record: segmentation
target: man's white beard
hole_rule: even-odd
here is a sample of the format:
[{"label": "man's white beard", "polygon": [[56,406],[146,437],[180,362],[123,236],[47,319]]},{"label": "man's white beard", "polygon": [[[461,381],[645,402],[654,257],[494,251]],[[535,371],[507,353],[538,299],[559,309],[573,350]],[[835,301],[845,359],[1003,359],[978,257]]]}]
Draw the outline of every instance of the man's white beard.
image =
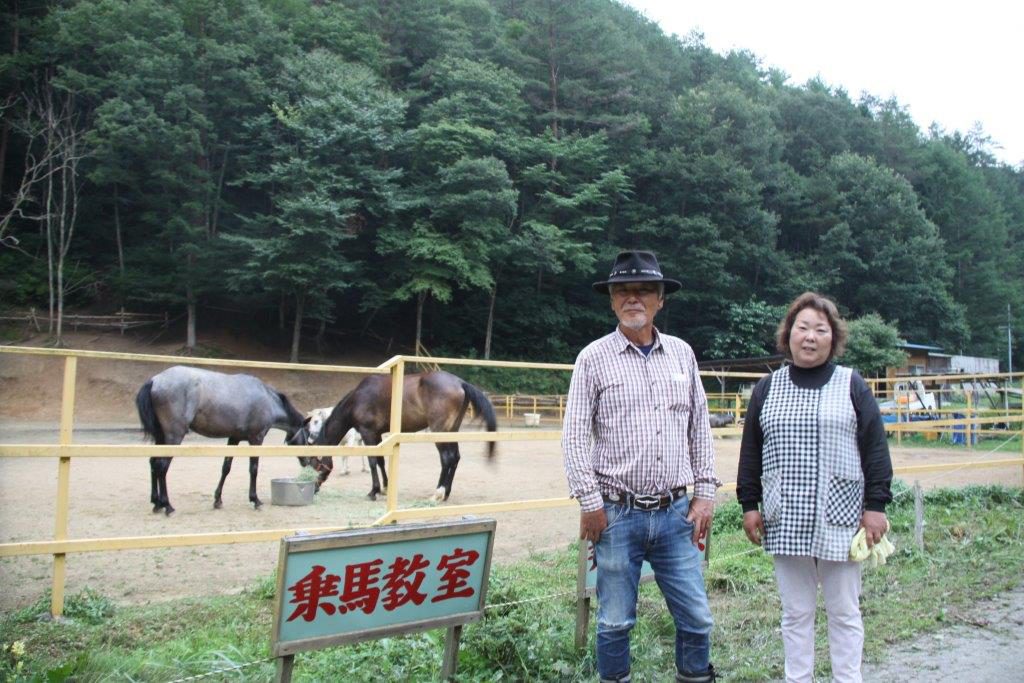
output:
[{"label": "man's white beard", "polygon": [[634,331],[642,329],[646,326],[648,321],[646,315],[643,316],[632,318],[622,322],[623,326]]}]

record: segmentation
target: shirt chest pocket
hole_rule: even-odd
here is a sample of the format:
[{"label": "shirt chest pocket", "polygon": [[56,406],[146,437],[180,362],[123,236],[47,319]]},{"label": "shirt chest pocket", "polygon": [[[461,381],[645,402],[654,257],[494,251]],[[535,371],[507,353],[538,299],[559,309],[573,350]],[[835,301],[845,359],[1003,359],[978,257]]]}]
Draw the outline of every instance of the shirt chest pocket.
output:
[{"label": "shirt chest pocket", "polygon": [[690,379],[681,373],[673,373],[668,379],[663,382],[665,407],[670,411],[686,413],[690,411],[692,397]]}]

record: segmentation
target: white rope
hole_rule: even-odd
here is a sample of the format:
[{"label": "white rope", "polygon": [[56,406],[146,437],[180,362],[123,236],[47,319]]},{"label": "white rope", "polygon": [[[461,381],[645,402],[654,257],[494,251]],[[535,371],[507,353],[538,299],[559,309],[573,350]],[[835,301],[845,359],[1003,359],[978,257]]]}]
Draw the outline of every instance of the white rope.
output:
[{"label": "white rope", "polygon": [[[965,463],[960,467],[943,471],[932,475],[923,479],[917,479],[918,483],[929,482],[939,479],[964,470],[969,468],[975,463]],[[1017,437],[1015,435],[1008,438],[990,450],[981,452],[984,455],[989,455],[995,453],[1004,446]],[[913,491],[913,487],[909,487],[893,497],[894,501],[900,497]]]},{"label": "white rope", "polygon": [[182,683],[199,680],[212,676],[228,672],[240,670],[252,666],[270,661],[274,661],[272,657],[241,664],[219,669],[202,674],[176,679],[168,683]]},{"label": "white rope", "polygon": [[753,553],[762,550],[761,546],[756,546],[752,548],[732,555],[721,557],[717,557],[713,558],[708,561],[709,566],[713,564]]},{"label": "white rope", "polygon": [[535,602],[570,595],[575,595],[576,591],[574,590],[557,593],[514,601],[489,605],[485,605],[485,610],[495,609],[501,607],[508,607],[531,602]]}]

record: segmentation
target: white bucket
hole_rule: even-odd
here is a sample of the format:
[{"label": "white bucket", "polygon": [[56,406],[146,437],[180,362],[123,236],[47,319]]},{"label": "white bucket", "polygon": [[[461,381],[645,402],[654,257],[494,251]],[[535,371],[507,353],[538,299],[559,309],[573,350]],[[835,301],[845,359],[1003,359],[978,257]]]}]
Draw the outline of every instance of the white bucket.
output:
[{"label": "white bucket", "polygon": [[525,426],[530,427],[539,427],[541,414],[537,413],[528,412],[523,414],[524,418],[524,422]]},{"label": "white bucket", "polygon": [[315,488],[315,481],[301,481],[294,478],[279,478],[271,480],[271,501],[273,505],[296,506],[309,505],[313,503]]}]

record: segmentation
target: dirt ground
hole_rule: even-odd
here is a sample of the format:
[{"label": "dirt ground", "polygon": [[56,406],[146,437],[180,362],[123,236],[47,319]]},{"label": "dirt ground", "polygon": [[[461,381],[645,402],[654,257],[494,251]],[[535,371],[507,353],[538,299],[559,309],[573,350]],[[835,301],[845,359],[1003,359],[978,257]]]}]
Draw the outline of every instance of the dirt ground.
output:
[{"label": "dirt ground", "polygon": [[[171,517],[151,513],[149,467],[146,461],[113,457],[72,461],[69,536],[75,539],[268,529],[296,529],[364,525],[383,514],[385,504],[364,499],[371,484],[353,457],[350,476],[332,476],[311,507],[271,506],[271,478],[295,476],[300,468],[293,458],[261,458],[257,492],[265,505],[257,512],[247,501],[248,476],[246,459],[237,460],[225,486],[223,510],[213,510],[212,500],[222,461],[205,458],[175,459],[168,478],[170,498],[177,511]],[[71,593],[89,585],[123,604],[234,592],[275,571],[278,546],[277,542],[72,554],[67,560],[67,588]],[[483,443],[465,443],[449,505],[568,496],[557,441],[500,443],[498,457],[490,464],[483,456]],[[140,384],[163,367],[156,364],[87,360],[79,361],[74,443],[142,444],[132,399]],[[1,354],[0,359],[0,443],[57,443],[62,365],[59,359]],[[53,458],[0,458],[0,542],[7,543],[53,538],[57,464]],[[495,561],[509,563],[537,551],[565,548],[575,537],[579,517],[573,507],[548,510],[497,514]],[[29,604],[51,584],[52,559],[48,556],[0,557],[0,611]],[[287,393],[301,410],[333,403],[360,378],[354,375],[260,371],[256,373]],[[402,447],[400,506],[422,505],[433,490],[440,470],[434,446],[426,444]],[[982,483],[1022,484],[1020,466],[918,475],[924,487]],[[1007,456],[976,451],[902,448],[892,453],[897,466],[1002,458]],[[69,347],[157,353],[174,352],[168,345],[143,346],[120,336],[80,335]],[[718,476],[726,483],[735,481],[739,439],[719,439],[718,444]],[[366,366],[385,360],[369,356],[344,362]],[[277,360],[250,348],[248,358]],[[270,433],[266,443],[282,443],[283,433]],[[185,443],[204,443],[204,438],[190,435]]]},{"label": "dirt ground", "polygon": [[970,609],[956,615],[958,623],[951,627],[895,646],[889,651],[884,661],[865,665],[863,675],[864,681],[883,681],[891,683],[924,683],[946,681],[972,681],[980,683],[998,683],[1024,680],[1024,675],[1020,670],[1020,646],[1024,641],[1024,585],[1019,587],[992,600],[977,604]]}]

